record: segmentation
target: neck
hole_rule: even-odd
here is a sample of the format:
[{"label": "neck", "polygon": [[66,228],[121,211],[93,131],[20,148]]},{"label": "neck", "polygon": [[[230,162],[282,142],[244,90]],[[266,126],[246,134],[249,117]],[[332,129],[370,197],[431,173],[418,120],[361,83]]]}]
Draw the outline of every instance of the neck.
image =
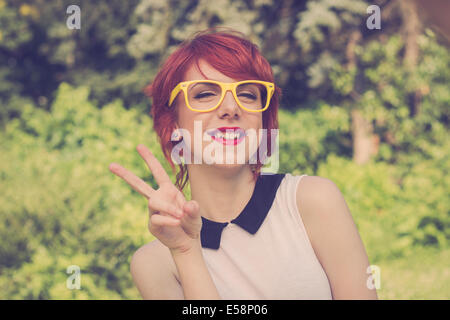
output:
[{"label": "neck", "polygon": [[218,222],[229,222],[238,216],[247,204],[253,193],[255,185],[252,172],[249,165],[241,166],[234,168],[222,168],[217,166],[205,165],[191,165],[187,166],[192,199],[197,201],[200,207],[200,214],[207,219]]}]

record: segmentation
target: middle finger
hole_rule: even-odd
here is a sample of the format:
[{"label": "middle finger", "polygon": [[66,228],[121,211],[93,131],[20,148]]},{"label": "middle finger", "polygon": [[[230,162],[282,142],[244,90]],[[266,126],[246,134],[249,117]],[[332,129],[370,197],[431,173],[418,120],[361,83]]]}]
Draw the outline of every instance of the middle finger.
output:
[{"label": "middle finger", "polygon": [[181,218],[183,211],[175,205],[156,196],[149,198],[148,203],[149,209],[154,213],[158,212],[162,212],[167,213],[174,216],[178,218]]},{"label": "middle finger", "polygon": [[152,173],[158,185],[160,186],[165,183],[172,183],[167,173],[164,169],[161,164],[153,154],[148,148],[141,144],[137,146],[137,150],[140,155],[144,160]]}]

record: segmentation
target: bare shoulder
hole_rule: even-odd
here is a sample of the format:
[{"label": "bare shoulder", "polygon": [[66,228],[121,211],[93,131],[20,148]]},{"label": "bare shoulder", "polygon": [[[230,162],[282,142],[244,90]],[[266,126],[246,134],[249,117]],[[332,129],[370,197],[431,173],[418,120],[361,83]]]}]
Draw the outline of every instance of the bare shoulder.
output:
[{"label": "bare shoulder", "polygon": [[325,208],[330,208],[334,205],[342,205],[343,197],[342,193],[333,181],[327,178],[316,176],[304,176],[299,183],[296,192],[296,199],[301,216],[314,212],[318,212],[318,209]]},{"label": "bare shoulder", "polygon": [[355,223],[343,195],[335,183],[329,179],[317,176],[305,176],[301,180],[296,191],[298,210],[313,248],[319,261],[327,275],[332,289],[333,299],[377,299],[376,291],[368,288],[367,283],[367,272],[369,265],[368,257]]},{"label": "bare shoulder", "polygon": [[177,279],[176,272],[176,268],[169,250],[166,246],[164,246],[157,238],[139,248],[133,255],[130,264],[130,270],[133,280],[141,295],[145,299],[183,299],[183,295],[181,287]]},{"label": "bare shoulder", "polygon": [[319,257],[320,255],[320,244],[323,243],[321,238],[325,233],[327,229],[334,227],[330,224],[334,220],[335,216],[340,215],[352,218],[341,192],[334,182],[330,179],[318,176],[304,176],[300,181],[297,187],[296,194],[297,207],[314,250]]},{"label": "bare shoulder", "polygon": [[[340,193],[339,189],[333,181],[327,178],[322,177],[318,176],[304,176],[299,183],[297,190],[297,200],[303,200],[302,203],[307,204],[316,200],[321,199],[325,196],[332,195],[337,196],[337,193]],[[308,201],[309,198],[312,201]]]},{"label": "bare shoulder", "polygon": [[132,262],[134,258],[141,260],[155,260],[161,263],[168,263],[166,258],[170,256],[169,249],[162,244],[158,239],[156,239],[142,246],[134,253]]}]

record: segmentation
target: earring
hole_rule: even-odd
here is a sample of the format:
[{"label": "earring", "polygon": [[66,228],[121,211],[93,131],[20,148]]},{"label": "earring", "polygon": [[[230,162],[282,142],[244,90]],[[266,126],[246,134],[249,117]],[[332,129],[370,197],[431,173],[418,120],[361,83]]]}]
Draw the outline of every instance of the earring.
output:
[{"label": "earring", "polygon": [[171,140],[174,141],[181,141],[182,137],[180,133],[178,128],[176,128],[173,132],[171,136]]}]

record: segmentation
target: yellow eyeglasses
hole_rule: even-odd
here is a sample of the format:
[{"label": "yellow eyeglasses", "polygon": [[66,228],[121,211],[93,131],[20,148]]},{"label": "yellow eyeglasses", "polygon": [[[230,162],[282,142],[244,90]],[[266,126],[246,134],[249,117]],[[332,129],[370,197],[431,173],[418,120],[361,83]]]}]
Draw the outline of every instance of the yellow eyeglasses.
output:
[{"label": "yellow eyeglasses", "polygon": [[169,108],[180,91],[183,91],[187,107],[193,111],[200,112],[209,112],[217,108],[222,102],[227,91],[231,91],[238,105],[243,109],[250,112],[261,112],[267,109],[274,92],[275,87],[274,83],[256,80],[248,80],[231,83],[227,83],[211,80],[193,80],[181,82],[172,90],[169,102]]}]

